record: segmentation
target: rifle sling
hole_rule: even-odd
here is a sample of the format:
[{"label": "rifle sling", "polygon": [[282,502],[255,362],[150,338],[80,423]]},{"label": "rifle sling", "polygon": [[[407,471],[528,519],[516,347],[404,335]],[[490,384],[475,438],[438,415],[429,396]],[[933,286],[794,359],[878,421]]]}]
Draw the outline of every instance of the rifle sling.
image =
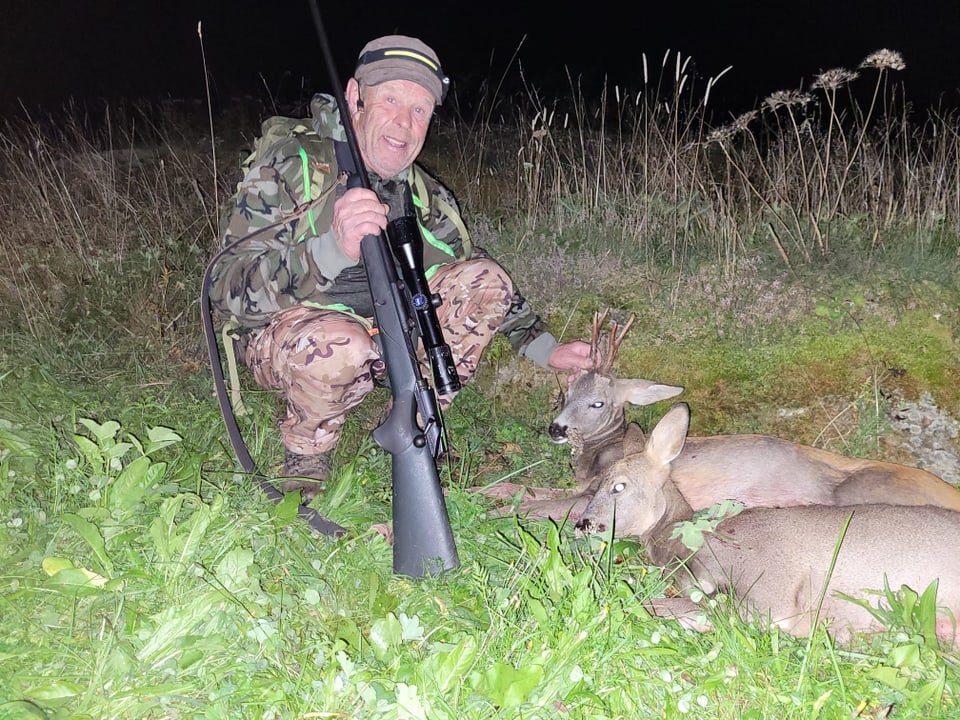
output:
[{"label": "rifle sling", "polygon": [[[229,247],[221,250],[210,262],[204,274],[201,292],[201,316],[217,398],[232,447],[242,468],[258,481],[265,495],[276,504],[284,499],[285,495],[279,490],[259,471],[246,446],[240,430],[229,398],[223,371],[222,362],[213,317],[214,310],[210,299],[209,292],[213,267],[227,251]],[[347,533],[346,529],[305,504],[298,506],[298,516],[306,520],[312,528],[321,534],[340,538]]]}]

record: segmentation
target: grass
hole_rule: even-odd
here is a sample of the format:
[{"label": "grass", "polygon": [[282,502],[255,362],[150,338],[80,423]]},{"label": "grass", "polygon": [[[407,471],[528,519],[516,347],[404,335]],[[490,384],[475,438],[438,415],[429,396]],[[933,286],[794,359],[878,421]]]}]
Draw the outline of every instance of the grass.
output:
[{"label": "grass", "polygon": [[[128,108],[66,108],[57,117],[10,120],[0,135],[1,195],[15,209],[0,230],[0,296],[9,312],[0,320],[0,534],[0,718],[618,718],[649,717],[754,718],[955,717],[960,693],[960,661],[930,639],[930,590],[886,589],[879,612],[891,629],[849,647],[836,647],[823,627],[799,640],[736,618],[729,598],[718,597],[707,609],[715,630],[702,636],[646,613],[644,600],[662,595],[668,583],[630,540],[577,539],[568,525],[489,516],[490,502],[466,488],[507,480],[554,486],[571,482],[568,453],[545,436],[563,379],[520,361],[498,340],[445,418],[455,452],[441,473],[462,565],[440,577],[416,580],[392,574],[392,550],[374,526],[390,521],[390,462],[366,434],[388,394],[379,389],[349,420],[320,508],[352,531],[339,541],[315,536],[286,504],[272,505],[238,469],[214,401],[199,328],[198,283],[217,242],[217,203],[234,185],[239,146],[256,131],[255,114],[240,108],[217,118],[212,142],[207,117],[192,117],[179,105]],[[958,149],[955,117],[943,109],[915,118],[891,79],[894,66],[866,63],[855,80],[824,72],[800,96],[772,95],[758,111],[723,125],[709,119],[709,90],[685,75],[684,57],[668,56],[640,89],[609,88],[600,98],[585,97],[573,81],[569,98],[545,99],[530,83],[519,98],[482,93],[475,113],[440,115],[424,158],[457,193],[477,241],[501,258],[534,304],[565,339],[586,336],[595,308],[638,316],[618,355],[618,372],[685,386],[695,433],[766,432],[852,454],[914,462],[887,422],[896,401],[930,394],[942,411],[958,417]],[[246,378],[244,438],[264,470],[279,463],[278,402]],[[660,403],[633,413],[648,428],[667,408]]]}]

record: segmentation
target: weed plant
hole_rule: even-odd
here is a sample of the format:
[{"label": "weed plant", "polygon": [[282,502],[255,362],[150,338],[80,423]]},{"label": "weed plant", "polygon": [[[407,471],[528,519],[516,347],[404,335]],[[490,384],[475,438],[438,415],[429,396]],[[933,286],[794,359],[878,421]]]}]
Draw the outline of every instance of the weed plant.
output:
[{"label": "weed plant", "polygon": [[[181,104],[138,104],[126,107],[66,107],[54,116],[9,118],[0,133],[1,226],[0,411],[0,718],[746,718],[957,717],[960,660],[930,637],[935,588],[878,588],[876,610],[887,631],[838,648],[822,625],[807,638],[793,638],[735,616],[735,598],[716,597],[704,607],[714,631],[695,634],[644,609],[670,585],[630,539],[577,539],[568,524],[488,515],[490,501],[469,489],[508,480],[535,485],[570,484],[569,456],[544,433],[564,379],[522,363],[499,340],[445,418],[453,448],[441,472],[462,566],[439,577],[416,580],[394,575],[385,529],[390,519],[390,460],[367,435],[388,394],[380,389],[350,418],[319,508],[352,531],[339,541],[311,534],[290,500],[273,506],[237,467],[214,399],[199,327],[199,282],[219,234],[218,208],[238,179],[235,160],[257,131],[257,114],[239,105],[210,122]],[[695,433],[766,432],[854,454],[899,459],[888,421],[899,397],[932,396],[943,410],[958,415],[960,152],[955,114],[938,109],[918,119],[894,79],[903,62],[897,53],[880,50],[853,71],[829,69],[803,89],[775,93],[730,122],[713,122],[709,97],[727,71],[699,86],[686,57],[668,53],[637,89],[614,87],[590,97],[571,76],[568,97],[547,98],[525,77],[521,95],[503,96],[495,80],[438,118],[423,159],[457,194],[478,242],[504,260],[520,286],[564,339],[585,336],[598,306],[638,317],[620,352],[618,372],[685,386]],[[239,419],[254,457],[268,473],[279,463],[278,402],[243,376],[248,414]],[[636,410],[641,425],[651,426],[664,406]]]}]

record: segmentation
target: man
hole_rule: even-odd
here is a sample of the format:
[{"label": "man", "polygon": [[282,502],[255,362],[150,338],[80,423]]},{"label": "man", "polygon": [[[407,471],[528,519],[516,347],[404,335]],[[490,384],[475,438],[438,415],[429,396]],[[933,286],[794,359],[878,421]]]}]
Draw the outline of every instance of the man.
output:
[{"label": "man", "polygon": [[[319,94],[312,99],[309,126],[262,149],[226,208],[224,244],[232,249],[214,266],[210,298],[217,309],[249,331],[243,358],[259,385],[279,391],[287,401],[287,415],[279,424],[285,448],[283,476],[292,479],[281,484],[285,493],[299,488],[308,499],[330,472],[330,459],[347,412],[359,404],[385,370],[372,329],[373,309],[360,250],[361,238],[384,231],[407,183],[412,187],[424,238],[424,266],[431,290],[443,299],[436,312],[462,384],[472,379],[483,351],[497,332],[504,334],[515,350],[540,366],[563,371],[591,367],[590,346],[582,340],[559,344],[514,286],[505,270],[481,249],[471,246],[451,192],[415,164],[426,138],[433,112],[443,102],[448,83],[435,52],[418,39],[394,34],[374,40],[362,48],[354,74],[345,88],[347,119],[333,97]],[[337,177],[351,163],[342,123],[351,121],[372,189],[346,187]],[[439,397],[441,410],[449,406],[453,396]]]}]

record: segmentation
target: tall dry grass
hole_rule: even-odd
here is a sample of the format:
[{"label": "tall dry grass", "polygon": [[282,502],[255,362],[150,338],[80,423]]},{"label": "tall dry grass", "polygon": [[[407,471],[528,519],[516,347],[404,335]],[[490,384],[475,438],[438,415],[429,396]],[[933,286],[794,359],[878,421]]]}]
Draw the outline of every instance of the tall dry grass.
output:
[{"label": "tall dry grass", "polygon": [[[440,125],[439,133],[461,149],[453,170],[467,205],[491,212],[508,206],[530,230],[546,226],[561,234],[573,227],[614,233],[616,242],[643,258],[656,257],[680,265],[688,254],[717,258],[731,266],[744,255],[768,248],[788,266],[843,252],[880,250],[888,243],[912,242],[918,252],[956,248],[960,203],[958,121],[955,111],[935,107],[922,116],[908,103],[894,77],[906,65],[898,52],[880,49],[863,60],[856,71],[839,68],[818,74],[806,88],[774,92],[753,108],[722,124],[712,122],[710,95],[727,70],[700,86],[688,72],[689,59],[678,53],[664,55],[657,74],[649,73],[644,55],[644,82],[638,91],[607,87],[597,98],[584,97],[576,78],[569,78],[570,93],[562,99],[545,99],[531,85],[523,95],[502,102],[491,95],[487,109],[470,122],[457,118]],[[493,118],[498,118],[498,132],[489,130]]]},{"label": "tall dry grass", "polygon": [[[602,281],[605,260],[624,268],[654,264],[687,273],[703,260],[728,268],[757,255],[770,256],[789,268],[847,255],[854,258],[891,248],[956,257],[960,207],[960,139],[955,111],[934,108],[923,116],[912,109],[894,77],[905,64],[897,52],[883,50],[866,57],[856,71],[835,68],[817,75],[808,87],[772,93],[756,107],[720,125],[713,120],[710,99],[727,71],[703,81],[692,73],[690,57],[667,52],[657,66],[643,57],[643,84],[637,89],[607,87],[594,97],[571,74],[567,96],[547,98],[521,71],[522,93],[504,95],[502,80],[481,86],[468,114],[448,110],[439,115],[423,159],[455,190],[468,217],[479,228],[499,226],[500,247],[536,259],[562,246],[576,252],[597,273],[583,282]],[[211,140],[206,108],[167,104],[101,108],[95,113],[74,104],[42,120],[23,115],[0,128],[0,202],[5,220],[0,229],[0,299],[9,310],[2,326],[25,327],[38,339],[91,319],[124,333],[167,337],[196,315],[197,286],[207,258],[218,244],[218,200],[228,196],[239,177],[237,159],[257,131],[260,117],[248,107],[233,107],[215,119]]]},{"label": "tall dry grass", "polygon": [[173,103],[88,108],[71,102],[62,112],[38,118],[29,115],[7,120],[0,131],[0,202],[5,220],[0,226],[0,299],[9,311],[0,326],[26,328],[37,342],[69,334],[80,325],[99,326],[145,339],[167,337],[193,312],[197,278],[216,243],[218,212],[214,198],[229,186],[229,170],[214,171],[211,161],[211,140],[188,105]]}]

